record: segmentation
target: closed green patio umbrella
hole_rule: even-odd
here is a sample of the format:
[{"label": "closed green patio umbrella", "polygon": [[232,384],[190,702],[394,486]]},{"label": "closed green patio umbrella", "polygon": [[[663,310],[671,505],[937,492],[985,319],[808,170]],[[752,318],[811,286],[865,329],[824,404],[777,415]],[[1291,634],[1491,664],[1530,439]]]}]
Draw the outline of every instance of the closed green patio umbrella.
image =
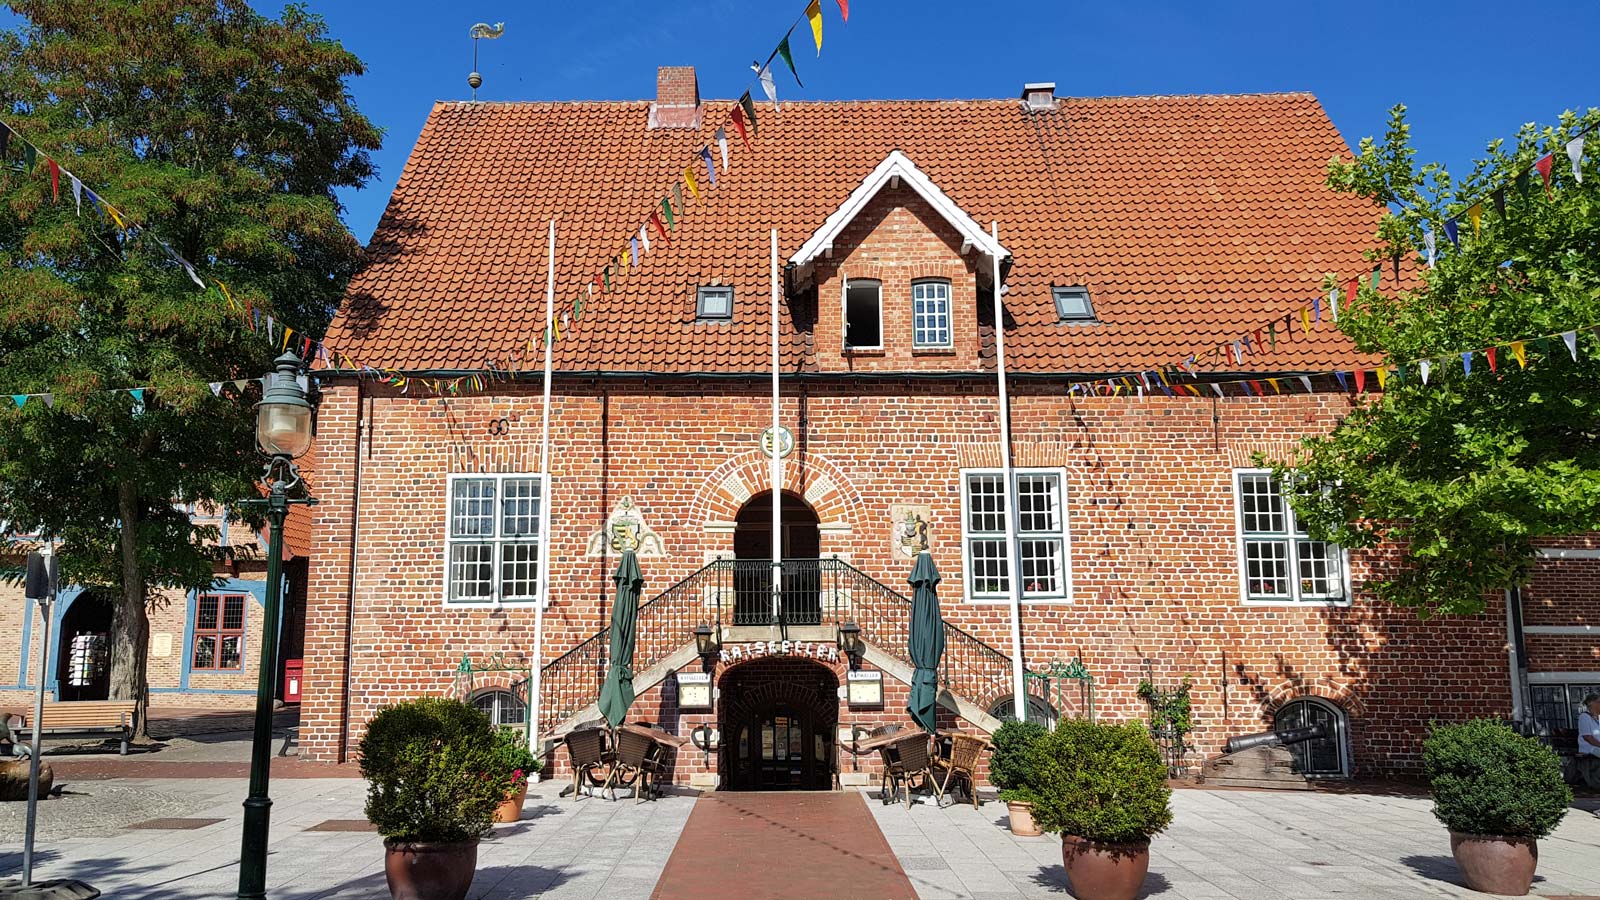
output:
[{"label": "closed green patio umbrella", "polygon": [[635,650],[638,600],[642,589],[643,578],[633,549],[622,553],[618,568],[613,577],[616,587],[616,595],[610,624],[609,665],[598,703],[600,710],[613,729],[622,723],[635,697],[633,682],[634,675],[632,664]]},{"label": "closed green patio umbrella", "polygon": [[938,669],[945,647],[946,638],[936,588],[941,578],[929,552],[925,550],[919,554],[909,578],[913,591],[912,609],[909,633],[909,656],[915,668],[907,710],[913,719],[931,734],[936,732],[936,705],[938,690]]}]

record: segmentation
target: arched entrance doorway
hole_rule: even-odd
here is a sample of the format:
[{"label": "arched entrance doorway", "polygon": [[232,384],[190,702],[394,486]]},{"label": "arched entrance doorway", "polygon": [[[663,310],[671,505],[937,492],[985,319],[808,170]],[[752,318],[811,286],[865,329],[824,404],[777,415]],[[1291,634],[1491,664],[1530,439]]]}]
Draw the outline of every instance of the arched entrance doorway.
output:
[{"label": "arched entrance doorway", "polygon": [[831,669],[814,661],[790,656],[755,660],[726,670],[719,682],[719,731],[722,736],[719,765],[724,790],[832,790],[835,774],[835,745],[838,716],[838,678]]},{"label": "arched entrance doorway", "polygon": [[111,629],[113,610],[111,600],[100,594],[87,592],[75,598],[62,616],[60,645],[57,649],[57,700],[64,701],[103,700],[109,698],[109,636]]},{"label": "arched entrance doorway", "polygon": [[781,493],[781,517],[783,568],[782,589],[776,607],[773,600],[771,564],[772,536],[772,492],[768,491],[753,496],[741,507],[735,520],[734,542],[735,568],[735,597],[734,624],[772,624],[776,612],[785,624],[815,625],[821,622],[819,573],[817,561],[820,555],[820,524],[817,514],[803,498],[786,491]]}]

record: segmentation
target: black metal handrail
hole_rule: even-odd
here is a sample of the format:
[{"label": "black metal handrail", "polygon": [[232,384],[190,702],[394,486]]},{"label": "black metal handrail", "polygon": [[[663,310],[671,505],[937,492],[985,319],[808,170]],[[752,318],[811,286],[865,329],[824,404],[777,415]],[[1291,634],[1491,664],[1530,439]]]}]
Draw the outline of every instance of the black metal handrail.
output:
[{"label": "black metal handrail", "polygon": [[[860,627],[862,637],[905,664],[912,665],[908,651],[912,600],[840,559],[783,559],[774,591],[774,567],[769,559],[720,559],[706,565],[639,607],[634,669],[641,673],[685,645],[697,625],[728,626],[835,626],[850,620]],[[545,725],[553,726],[597,699],[606,671],[609,635],[607,626],[541,668],[541,694]],[[984,706],[1011,694],[1011,657],[956,626],[945,621],[946,646],[940,680],[948,691]],[[1047,700],[1047,691],[1034,684],[1027,691]]]}]

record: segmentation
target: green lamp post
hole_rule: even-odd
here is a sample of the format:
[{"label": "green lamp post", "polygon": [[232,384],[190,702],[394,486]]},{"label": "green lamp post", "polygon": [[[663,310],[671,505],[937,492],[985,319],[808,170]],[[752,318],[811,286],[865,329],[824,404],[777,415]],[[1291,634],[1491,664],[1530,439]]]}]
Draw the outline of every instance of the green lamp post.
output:
[{"label": "green lamp post", "polygon": [[313,408],[300,381],[302,361],[295,353],[285,353],[275,361],[275,372],[263,380],[263,398],[257,405],[256,435],[259,451],[269,458],[263,479],[267,497],[241,504],[265,509],[269,527],[265,602],[248,796],[244,803],[243,828],[238,894],[239,900],[262,900],[265,896],[266,866],[271,802],[268,793],[275,679],[277,668],[278,634],[282,595],[283,528],[290,504],[315,504],[313,497],[292,498],[288,495],[302,484],[295,462],[311,445]]}]

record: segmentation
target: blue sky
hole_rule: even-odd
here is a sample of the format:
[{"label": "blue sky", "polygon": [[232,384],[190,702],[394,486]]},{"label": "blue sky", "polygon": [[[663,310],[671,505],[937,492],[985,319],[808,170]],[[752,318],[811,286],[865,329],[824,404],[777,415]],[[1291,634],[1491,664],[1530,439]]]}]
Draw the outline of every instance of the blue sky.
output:
[{"label": "blue sky", "polygon": [[[1523,121],[1551,122],[1563,110],[1600,104],[1600,14],[1590,1],[1520,6],[1481,0],[1426,4],[1408,0],[1154,0],[1086,3],[1055,0],[852,0],[850,22],[840,23],[836,0],[824,0],[824,54],[818,59],[803,21],[793,42],[804,90],[779,72],[780,96],[801,99],[1016,97],[1025,81],[1055,81],[1062,96],[1309,90],[1317,95],[1349,144],[1382,131],[1391,105],[1407,103],[1420,160],[1437,159],[1462,172],[1491,138],[1512,136]],[[351,85],[361,109],[387,131],[375,183],[344,195],[348,224],[363,243],[369,238],[434,99],[466,99],[472,49],[467,31],[475,21],[506,22],[505,37],[480,43],[481,100],[643,99],[652,97],[657,65],[694,65],[704,98],[734,97],[747,86],[751,59],[766,56],[804,7],[804,0],[694,0],[533,3],[502,0],[308,0],[338,38],[368,63],[368,73]],[[281,4],[257,0],[257,8],[275,15]]]}]

